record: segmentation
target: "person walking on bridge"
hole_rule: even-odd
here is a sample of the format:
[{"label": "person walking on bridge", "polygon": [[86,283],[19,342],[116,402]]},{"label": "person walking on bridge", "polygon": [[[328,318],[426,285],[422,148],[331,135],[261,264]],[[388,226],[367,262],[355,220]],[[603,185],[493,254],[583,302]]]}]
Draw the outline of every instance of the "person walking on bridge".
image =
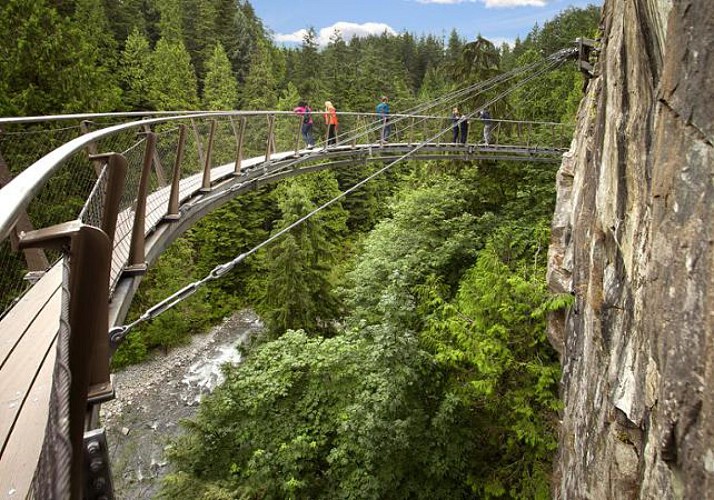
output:
[{"label": "person walking on bridge", "polygon": [[302,117],[301,126],[301,132],[307,146],[307,149],[311,149],[314,145],[314,140],[312,134],[313,122],[311,109],[306,101],[300,101],[294,111],[297,114]]},{"label": "person walking on bridge", "polygon": [[460,143],[465,144],[467,143],[469,123],[468,121],[468,117],[462,113],[460,116],[459,127]]},{"label": "person walking on bridge", "polygon": [[484,125],[484,129],[483,133],[484,141],[485,145],[489,145],[493,128],[493,123],[492,118],[487,108],[485,108],[478,112],[477,116],[483,121]]},{"label": "person walking on bridge", "polygon": [[382,124],[380,138],[381,143],[387,142],[390,133],[389,114],[390,110],[387,96],[383,95],[380,100],[380,103],[376,107],[376,113],[378,114]]},{"label": "person walking on bridge", "polygon": [[460,131],[460,123],[461,115],[457,107],[453,107],[452,114],[451,120],[452,120],[453,143],[457,143],[459,139]]},{"label": "person walking on bridge", "polygon": [[338,125],[338,119],[335,108],[331,102],[332,101],[325,101],[325,111],[324,116],[328,131],[327,130],[328,139],[327,141],[328,145],[336,145],[337,142],[336,137],[336,133]]}]

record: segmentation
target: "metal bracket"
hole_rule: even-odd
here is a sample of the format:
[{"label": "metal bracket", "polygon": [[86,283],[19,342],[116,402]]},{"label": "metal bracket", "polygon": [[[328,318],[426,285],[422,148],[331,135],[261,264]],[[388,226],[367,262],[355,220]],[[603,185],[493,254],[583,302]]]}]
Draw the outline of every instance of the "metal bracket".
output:
[{"label": "metal bracket", "polygon": [[123,271],[124,276],[138,276],[146,274],[149,265],[145,262],[143,263],[126,266]]},{"label": "metal bracket", "polygon": [[113,382],[113,373],[110,377],[109,382],[100,383],[98,384],[90,385],[88,389],[87,403],[90,405],[100,404],[115,399],[115,392]]},{"label": "metal bracket", "polygon": [[101,428],[88,431],[84,433],[84,459],[85,469],[84,500],[114,500],[114,496],[106,434],[104,429]]},{"label": "metal bracket", "polygon": [[599,41],[586,38],[578,37],[576,41],[578,52],[578,67],[583,74],[589,79],[594,76],[594,67],[590,61],[590,55],[594,52],[599,52]]},{"label": "metal bracket", "polygon": [[23,276],[23,280],[24,280],[34,285],[36,283],[46,274],[46,271],[29,271]]}]

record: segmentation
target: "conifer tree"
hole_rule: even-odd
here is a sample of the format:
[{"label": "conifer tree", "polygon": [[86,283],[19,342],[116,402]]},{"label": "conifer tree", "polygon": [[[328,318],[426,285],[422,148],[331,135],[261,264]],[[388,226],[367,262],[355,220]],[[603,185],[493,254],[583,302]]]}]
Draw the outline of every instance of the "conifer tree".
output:
[{"label": "conifer tree", "polygon": [[148,40],[135,28],[128,37],[120,57],[120,81],[124,91],[123,98],[125,105],[131,110],[146,110],[151,109],[149,94],[150,77],[152,61],[152,55]]},{"label": "conifer tree", "polygon": [[232,72],[230,62],[222,45],[219,42],[214,48],[212,56],[206,63],[207,72],[204,86],[203,103],[204,109],[219,110],[227,110],[234,109],[237,103],[238,97],[238,86]]},{"label": "conifer tree", "polygon": [[185,110],[196,109],[198,102],[196,77],[190,60],[190,56],[181,42],[170,42],[162,38],[157,44],[152,57],[152,67],[149,76],[149,100],[156,110]]},{"label": "conifer tree", "polygon": [[[338,205],[334,205],[294,228],[271,246],[266,253],[266,288],[259,308],[273,334],[281,334],[288,329],[302,328],[309,332],[328,331],[337,314],[338,304],[331,290],[330,270],[340,238],[345,232],[346,212]],[[285,228],[311,211],[325,200],[339,193],[336,182],[329,172],[322,172],[306,178],[292,179],[282,184],[276,191],[279,206],[282,216],[276,225],[275,231]]]},{"label": "conifer tree", "polygon": [[318,38],[314,28],[310,27],[304,36],[303,41],[296,60],[295,77],[294,82],[303,98],[314,101],[322,90],[322,74],[321,57],[318,51]]},{"label": "conifer tree", "polygon": [[157,0],[156,5],[159,15],[158,29],[162,39],[175,43],[183,41],[182,14],[182,8],[180,0]]},{"label": "conifer tree", "polygon": [[328,45],[325,49],[323,55],[324,77],[324,87],[325,93],[338,109],[353,109],[352,103],[350,97],[350,88],[354,73],[354,65],[350,63],[351,56],[350,51],[340,32],[336,31],[332,36]]},{"label": "conifer tree", "polygon": [[257,46],[257,49],[251,60],[250,69],[246,81],[242,88],[241,103],[243,109],[274,109],[276,102],[276,92],[277,82],[274,75],[273,54],[267,43],[260,41]]}]

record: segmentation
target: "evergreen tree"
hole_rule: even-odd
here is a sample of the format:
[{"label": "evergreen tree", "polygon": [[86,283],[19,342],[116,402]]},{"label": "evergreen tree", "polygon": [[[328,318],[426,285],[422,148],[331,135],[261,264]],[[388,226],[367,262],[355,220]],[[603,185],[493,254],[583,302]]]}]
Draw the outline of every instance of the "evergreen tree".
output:
[{"label": "evergreen tree", "polygon": [[182,13],[182,6],[180,0],[157,0],[156,5],[159,15],[158,29],[162,39],[173,43],[183,42]]},{"label": "evergreen tree", "polygon": [[277,82],[274,73],[273,55],[267,43],[259,42],[255,53],[251,60],[250,69],[244,85],[242,86],[241,103],[241,107],[244,109],[265,110],[274,108],[276,104],[276,92]]},{"label": "evergreen tree", "polygon": [[318,42],[317,35],[314,28],[310,27],[304,36],[302,44],[296,61],[297,65],[293,82],[295,83],[302,97],[310,101],[315,101],[323,88],[321,71],[322,73],[321,57],[318,51]]},{"label": "evergreen tree", "polygon": [[148,40],[135,28],[128,37],[120,58],[120,69],[119,74],[122,87],[124,91],[123,95],[125,105],[131,110],[148,110],[152,108],[149,96],[150,79],[153,59]]},{"label": "evergreen tree", "polygon": [[227,110],[234,109],[237,103],[238,97],[238,86],[232,72],[230,62],[222,45],[219,42],[214,49],[212,57],[207,62],[207,72],[204,86],[203,105],[205,109],[218,110]]},{"label": "evergreen tree", "polygon": [[[311,333],[331,331],[331,323],[337,316],[338,304],[331,290],[330,271],[340,239],[345,231],[346,214],[339,204],[326,209],[291,230],[266,251],[266,287],[259,308],[272,334],[280,334],[289,329],[302,328]],[[280,231],[315,209],[321,202],[338,194],[337,183],[329,172],[321,172],[305,178],[286,181],[275,191],[282,216],[276,225],[275,231]]]},{"label": "evergreen tree", "polygon": [[332,36],[329,43],[323,53],[324,77],[324,87],[325,93],[338,109],[354,109],[350,100],[350,91],[351,83],[354,77],[354,65],[350,64],[351,56],[349,49],[338,30]]},{"label": "evergreen tree", "polygon": [[76,8],[74,19],[76,23],[84,33],[86,40],[88,40],[96,52],[93,56],[94,60],[99,62],[104,67],[113,72],[116,71],[118,55],[118,45],[112,34],[109,21],[106,14],[104,3],[100,0],[76,0]]},{"label": "evergreen tree", "polygon": [[120,2],[113,0],[103,0],[104,7],[109,24],[110,31],[119,45],[119,50],[123,50],[123,44],[134,30],[137,30],[146,37],[153,43],[157,41],[158,37],[155,25],[158,24],[159,15],[155,10],[155,4],[147,2],[143,0],[124,0]]},{"label": "evergreen tree", "polygon": [[170,42],[161,38],[157,44],[152,57],[152,69],[149,75],[149,102],[158,110],[187,110],[196,109],[198,102],[196,77],[188,53],[181,42]]}]

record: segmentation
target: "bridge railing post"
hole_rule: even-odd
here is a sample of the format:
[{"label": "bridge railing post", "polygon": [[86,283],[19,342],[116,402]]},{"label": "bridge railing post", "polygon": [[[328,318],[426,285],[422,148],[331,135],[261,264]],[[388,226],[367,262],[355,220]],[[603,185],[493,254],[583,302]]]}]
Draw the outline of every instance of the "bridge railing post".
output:
[{"label": "bridge railing post", "polygon": [[275,124],[275,116],[276,115],[272,114],[267,117],[268,123],[268,132],[266,141],[266,145],[265,162],[268,163],[272,154],[272,147],[274,143],[273,137]]},{"label": "bridge railing post", "polygon": [[199,168],[202,169],[205,163],[205,158],[200,133],[198,127],[194,118],[191,118],[190,120],[192,127],[192,129],[194,136],[199,163]]},{"label": "bridge railing post", "polygon": [[[86,148],[87,155],[91,158],[97,156],[98,152],[97,146],[95,142],[90,142],[92,143],[87,144]],[[80,130],[82,134],[87,134],[90,130],[90,126],[94,123],[89,120],[82,120],[80,123]],[[99,160],[92,160],[96,176],[99,177],[103,168],[103,163]]]},{"label": "bridge railing post", "polygon": [[[361,129],[362,123],[361,115],[357,115],[356,119],[355,120],[355,129],[353,133],[352,134],[351,149],[355,149],[356,148],[357,140],[357,132]],[[366,142],[369,142],[368,137]]]},{"label": "bridge railing post", "polygon": [[[153,163],[157,178],[158,186],[163,187],[167,185],[163,168],[161,164],[158,152],[154,147],[153,156]],[[146,134],[152,131],[150,125],[144,125],[143,129]]]},{"label": "bridge railing post", "polygon": [[132,230],[132,234],[127,265],[124,272],[130,275],[146,273],[147,267],[145,256],[145,225],[146,209],[149,179],[153,158],[156,146],[156,135],[153,131],[146,133],[146,143],[142,169],[136,201],[136,205]]},{"label": "bridge railing post", "polygon": [[295,155],[297,156],[299,152],[300,147],[300,143],[302,132],[302,124],[303,118],[300,116],[298,116],[297,123],[297,125],[295,137]]},{"label": "bridge railing post", "polygon": [[179,132],[178,142],[172,175],[172,181],[170,194],[167,209],[167,213],[164,218],[167,220],[176,220],[180,217],[179,212],[179,192],[181,173],[181,165],[183,160],[186,138],[186,125],[180,124],[178,128]]},{"label": "bridge railing post", "polygon": [[211,164],[214,140],[217,122],[214,118],[211,122],[205,161],[203,167],[202,186],[200,190],[202,192],[207,192],[211,191]]},{"label": "bridge railing post", "polygon": [[[49,268],[49,262],[45,253],[42,249],[34,248],[22,249],[28,271],[32,273],[41,273]],[[19,251],[19,237],[22,232],[28,232],[34,229],[28,214],[23,209],[13,229],[11,230],[9,240],[12,251]],[[10,170],[0,151],[0,189],[9,183],[12,177]]]},{"label": "bridge railing post", "polygon": [[239,128],[236,132],[235,124],[231,118],[231,122],[236,140],[236,156],[234,170],[234,175],[239,175],[241,171],[241,167],[243,159],[243,149],[244,139],[246,127],[246,117],[242,116],[240,120]]}]

